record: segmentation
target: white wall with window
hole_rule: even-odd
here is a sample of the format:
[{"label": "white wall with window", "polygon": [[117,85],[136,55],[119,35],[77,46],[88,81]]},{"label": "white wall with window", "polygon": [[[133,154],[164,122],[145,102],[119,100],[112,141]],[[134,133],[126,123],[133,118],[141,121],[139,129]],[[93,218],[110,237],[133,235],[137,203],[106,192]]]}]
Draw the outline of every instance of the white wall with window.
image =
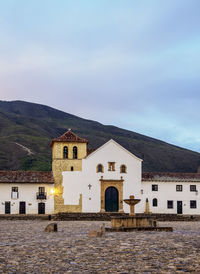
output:
[{"label": "white wall with window", "polygon": [[[63,184],[64,190],[63,192],[64,204],[69,205],[77,205],[79,202],[80,194],[82,194],[82,212],[100,212],[101,196],[101,186],[100,179],[102,178],[111,182],[116,180],[117,181],[123,179],[123,199],[127,199],[131,195],[135,195],[136,198],[141,198],[141,166],[142,160],[138,158],[113,140],[111,140],[82,160],[82,171],[72,171],[74,172],[67,171],[63,172]],[[135,207],[135,212],[140,212],[144,211],[145,201],[140,201],[142,202]],[[128,213],[130,209],[129,206],[122,201],[123,205],[123,210]]]},{"label": "white wall with window", "polygon": [[[129,213],[130,207],[122,201],[128,199],[130,195],[134,195],[136,199],[141,199],[140,203],[135,206],[135,213],[145,213],[146,198],[148,199],[150,212],[154,213],[177,214],[189,214],[191,215],[200,214],[200,174],[196,173],[160,173],[142,172],[142,160],[138,158],[113,140],[111,140],[90,154],[82,160],[82,171],[74,171],[73,166],[67,171],[62,172],[63,178],[63,196],[65,205],[78,205],[80,201],[80,193],[82,196],[82,212],[102,212],[102,201],[106,203],[107,201],[105,197],[108,189],[118,191],[119,197],[118,201],[124,212]],[[54,211],[54,180],[52,172],[16,171],[0,171],[0,214],[25,214],[52,214]],[[77,146],[73,146],[73,157],[75,160],[78,156]],[[68,159],[68,149],[66,146],[63,152],[64,158]]]},{"label": "white wall with window", "polygon": [[[149,202],[150,211],[153,213],[180,214],[200,214],[200,182],[186,181],[181,181],[177,182],[177,181],[170,182],[166,180],[167,181],[158,182],[160,181],[143,181],[142,183],[143,195],[142,193],[143,199],[148,198]],[[182,213],[180,212],[182,208]],[[157,204],[155,201],[156,198]],[[178,172],[177,175],[178,177]]]},{"label": "white wall with window", "polygon": [[53,185],[51,184],[24,183],[23,183],[0,183],[0,214],[24,214],[22,213],[29,214],[37,214],[40,207],[40,213],[51,214],[54,212],[54,200]]},{"label": "white wall with window", "polygon": [[[101,179],[106,180],[111,182],[123,178],[123,200],[129,198],[130,195],[134,195],[136,199],[141,199],[140,203],[136,205],[135,210],[136,213],[144,213],[145,209],[145,202],[148,197],[150,211],[153,213],[177,214],[200,214],[200,174],[169,173],[142,173],[141,168],[142,161],[111,139],[110,141],[105,144],[82,160],[82,171],[75,171],[71,172],[67,171],[63,172],[63,184],[64,190],[63,192],[64,204],[69,205],[75,205],[79,204],[80,193],[82,196],[82,212],[100,212],[102,207],[100,207],[102,196],[101,183]],[[129,206],[123,202],[123,211],[129,213]]]}]

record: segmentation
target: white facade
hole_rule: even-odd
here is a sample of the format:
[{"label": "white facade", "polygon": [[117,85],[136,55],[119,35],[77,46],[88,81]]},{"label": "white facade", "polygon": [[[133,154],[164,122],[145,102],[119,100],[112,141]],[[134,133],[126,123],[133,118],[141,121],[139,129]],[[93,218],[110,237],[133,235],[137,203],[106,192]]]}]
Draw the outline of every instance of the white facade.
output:
[{"label": "white facade", "polygon": [[[54,211],[54,205],[53,184],[46,184],[26,183],[0,183],[0,214],[5,214],[7,209],[7,213],[14,214],[20,214],[20,203],[21,205],[21,213],[28,214],[38,214],[39,203],[43,203],[42,207],[44,211],[43,214],[52,214]],[[39,188],[43,187],[45,191],[43,195],[38,196],[39,194]],[[12,192],[13,189],[18,191]],[[43,199],[37,199],[41,197]],[[9,212],[9,206],[10,208],[10,213]]]},{"label": "white facade", "polygon": [[[192,174],[193,179],[188,178],[186,179],[179,179],[179,172],[171,177],[169,172],[167,177],[160,172],[160,176],[155,176],[155,181],[151,180],[142,179],[142,160],[138,158],[118,144],[115,141],[111,140],[105,144],[84,159],[82,161],[82,171],[67,171],[63,172],[63,184],[64,190],[63,192],[64,204],[69,205],[77,205],[79,202],[80,194],[82,194],[82,212],[100,212],[102,195],[101,190],[101,179],[106,180],[119,180],[123,177],[123,200],[129,198],[130,195],[134,195],[136,199],[141,199],[141,202],[135,206],[135,213],[144,213],[145,209],[146,199],[148,199],[150,212],[155,213],[174,214],[178,213],[183,214],[200,214],[200,200],[199,196],[200,186],[200,178],[199,174]],[[115,171],[109,171],[108,168],[109,162],[115,162]],[[129,206],[123,202],[123,211],[127,213],[129,212]],[[120,173],[120,165],[125,165],[127,169],[125,173]],[[103,167],[103,172],[97,172],[97,167],[100,163]],[[181,191],[177,191],[176,185],[182,185]],[[152,185],[157,185],[157,191],[152,190]],[[191,184],[196,190],[191,191],[190,188]],[[153,203],[153,199],[157,199],[157,204]]]},{"label": "white facade", "polygon": [[[83,198],[82,207],[82,212],[100,212],[101,196],[101,186],[100,179],[103,178],[103,180],[120,180],[122,176],[124,181],[123,184],[123,199],[128,198],[130,194],[134,194],[137,198],[141,198],[141,164],[142,160],[136,157],[114,141],[112,139],[87,157],[82,160],[82,171],[63,172],[63,184],[64,190],[63,195],[65,204],[74,205],[78,204],[80,195],[81,193]],[[109,162],[115,162],[115,171],[109,171],[108,168]],[[120,166],[125,164],[126,168],[126,173],[120,173]],[[103,172],[97,172],[97,167],[100,163],[103,167]],[[140,210],[144,206],[142,201],[136,208],[136,212]],[[125,212],[129,212],[129,205],[124,204],[123,208]]]},{"label": "white facade", "polygon": [[[148,198],[150,210],[150,212],[154,213],[175,214],[179,213],[182,214],[187,214],[191,215],[200,214],[200,198],[199,194],[200,188],[200,182],[196,181],[178,181],[176,180],[171,182],[167,181],[153,181],[151,182],[147,181],[142,182],[143,195],[143,199]],[[157,199],[157,206],[153,206],[153,199]],[[152,185],[155,185],[154,189],[159,189],[156,191],[152,191]],[[177,211],[180,210],[180,212]],[[192,192],[191,190],[192,187]],[[195,190],[196,187],[196,192]]]},{"label": "white facade", "polygon": [[[117,189],[118,201],[118,207],[117,211],[129,213],[129,206],[122,201],[128,199],[130,195],[134,195],[136,199],[141,199],[141,202],[135,206],[135,213],[145,213],[146,199],[148,199],[150,212],[154,213],[173,214],[189,214],[191,215],[200,214],[200,174],[196,173],[187,174],[181,173],[142,173],[142,160],[138,158],[113,140],[110,140],[102,146],[82,160],[82,171],[66,171],[62,172],[63,180],[62,184],[63,188],[63,193],[64,205],[80,205],[80,200],[82,204],[82,212],[102,212],[109,211],[106,207],[106,194],[109,188]],[[11,214],[45,214],[50,214],[54,213],[54,180],[52,172],[16,171],[0,171],[0,214],[10,213]],[[102,170],[96,168],[101,164]],[[124,171],[121,166],[125,167]],[[68,161],[68,159],[63,160]]]}]

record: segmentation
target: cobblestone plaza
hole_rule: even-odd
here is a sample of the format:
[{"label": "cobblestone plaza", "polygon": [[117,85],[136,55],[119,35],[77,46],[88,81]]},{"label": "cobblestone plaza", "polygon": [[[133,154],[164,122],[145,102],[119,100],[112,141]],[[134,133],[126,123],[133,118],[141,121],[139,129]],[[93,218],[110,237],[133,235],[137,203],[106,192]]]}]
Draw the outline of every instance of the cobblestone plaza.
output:
[{"label": "cobblestone plaza", "polygon": [[[200,273],[200,222],[170,222],[160,223],[160,225],[173,227],[174,232],[122,232],[106,233],[105,237],[99,238],[89,237],[88,233],[91,230],[99,229],[103,222],[86,222],[80,221],[62,222],[58,222],[58,233],[48,233],[43,231],[49,222],[47,221],[12,221],[4,220],[0,222],[0,273]],[[107,221],[106,226],[111,225]]]}]

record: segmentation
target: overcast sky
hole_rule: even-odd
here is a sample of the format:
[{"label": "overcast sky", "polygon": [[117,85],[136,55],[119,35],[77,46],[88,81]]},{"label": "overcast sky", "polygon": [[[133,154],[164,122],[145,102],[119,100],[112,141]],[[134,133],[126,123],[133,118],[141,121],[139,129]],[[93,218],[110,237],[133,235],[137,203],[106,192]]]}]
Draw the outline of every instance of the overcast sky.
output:
[{"label": "overcast sky", "polygon": [[200,0],[65,0],[8,0],[0,2],[0,100],[24,100],[44,104],[86,118],[99,121],[105,124],[111,124],[166,141],[184,147],[200,151],[200,114],[199,110],[200,98]]}]

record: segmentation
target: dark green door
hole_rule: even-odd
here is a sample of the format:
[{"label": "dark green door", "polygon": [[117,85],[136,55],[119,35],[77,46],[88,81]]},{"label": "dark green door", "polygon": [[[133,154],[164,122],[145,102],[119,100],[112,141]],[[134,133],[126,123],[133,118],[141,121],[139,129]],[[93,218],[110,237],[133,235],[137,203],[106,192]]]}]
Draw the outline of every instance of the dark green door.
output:
[{"label": "dark green door", "polygon": [[118,212],[119,206],[119,199],[118,190],[114,187],[108,187],[105,192],[105,211],[108,212]]},{"label": "dark green door", "polygon": [[177,214],[182,214],[182,201],[177,201]]},{"label": "dark green door", "polygon": [[10,203],[11,202],[5,202],[5,214],[10,214],[11,213],[11,209],[9,208],[11,208]]},{"label": "dark green door", "polygon": [[26,214],[26,202],[20,202],[19,207],[19,214]]},{"label": "dark green door", "polygon": [[45,214],[45,203],[41,202],[42,203],[38,203],[38,214]]}]

